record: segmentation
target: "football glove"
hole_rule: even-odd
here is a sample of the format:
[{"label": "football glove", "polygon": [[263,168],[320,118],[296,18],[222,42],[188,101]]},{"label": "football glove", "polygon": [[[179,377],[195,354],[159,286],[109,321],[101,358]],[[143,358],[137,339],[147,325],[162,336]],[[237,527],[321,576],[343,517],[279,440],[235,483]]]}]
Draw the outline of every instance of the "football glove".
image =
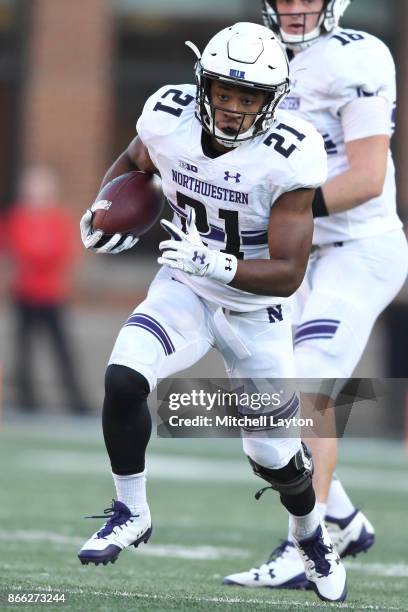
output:
[{"label": "football glove", "polygon": [[97,210],[107,208],[110,203],[104,200],[94,202],[90,208],[86,210],[80,221],[81,238],[84,245],[87,249],[100,253],[117,254],[125,250],[132,248],[140,239],[132,235],[125,235],[117,233],[110,237],[105,236],[103,230],[94,230],[92,226],[93,213]]},{"label": "football glove", "polygon": [[236,273],[238,262],[236,256],[217,251],[209,248],[203,244],[195,224],[195,209],[190,209],[188,216],[186,233],[172,223],[166,220],[161,221],[162,227],[169,233],[172,238],[161,242],[159,248],[163,253],[158,259],[158,263],[184,272],[191,275],[211,278],[226,285],[232,281]]}]

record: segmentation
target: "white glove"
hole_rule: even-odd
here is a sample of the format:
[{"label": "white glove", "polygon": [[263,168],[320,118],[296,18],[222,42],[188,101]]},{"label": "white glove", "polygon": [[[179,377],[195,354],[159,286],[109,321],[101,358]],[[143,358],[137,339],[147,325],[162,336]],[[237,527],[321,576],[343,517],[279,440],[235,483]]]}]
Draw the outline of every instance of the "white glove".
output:
[{"label": "white glove", "polygon": [[171,268],[180,270],[189,274],[202,277],[208,277],[225,284],[231,283],[236,273],[238,262],[236,256],[210,249],[203,244],[195,224],[195,213],[194,209],[190,209],[187,222],[187,233],[185,233],[179,228],[172,223],[166,220],[162,220],[161,224],[172,237],[171,240],[162,241],[158,248],[163,252],[157,263],[166,265]]},{"label": "white glove", "polygon": [[87,249],[100,253],[104,253],[117,254],[125,250],[133,247],[140,239],[132,235],[125,235],[118,233],[114,234],[104,245],[98,246],[99,241],[103,238],[104,234],[103,230],[93,230],[92,223],[93,213],[97,210],[108,208],[110,203],[105,200],[94,202],[90,208],[86,210],[80,221],[81,238],[84,245]]}]

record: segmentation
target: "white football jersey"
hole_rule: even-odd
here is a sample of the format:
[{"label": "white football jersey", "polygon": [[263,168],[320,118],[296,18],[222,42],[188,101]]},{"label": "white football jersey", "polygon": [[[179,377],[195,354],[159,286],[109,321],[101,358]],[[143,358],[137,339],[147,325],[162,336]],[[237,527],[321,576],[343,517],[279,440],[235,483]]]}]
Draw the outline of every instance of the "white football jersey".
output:
[{"label": "white football jersey", "polygon": [[[295,55],[290,64],[291,88],[289,95],[283,102],[282,107],[311,122],[324,138],[328,155],[329,179],[349,169],[341,121],[341,112],[346,105],[359,97],[383,96],[389,104],[389,132],[391,136],[395,126],[396,99],[395,66],[388,48],[377,38],[367,33],[338,27],[329,34],[323,36],[313,45]],[[376,235],[401,227],[401,223],[396,212],[396,194],[394,165],[390,152],[384,189],[382,195],[350,210],[315,220],[314,244],[325,244]]]},{"label": "white football jersey", "polygon": [[[247,141],[216,158],[207,157],[201,148],[202,127],[195,115],[195,103],[196,87],[192,85],[169,85],[162,88],[149,98],[137,123],[137,131],[161,176],[163,192],[175,214],[173,221],[184,229],[189,206],[196,210],[196,225],[204,243],[213,249],[231,253],[245,259],[269,259],[267,230],[272,205],[283,193],[300,188],[316,188],[327,179],[327,159],[323,139],[310,124],[286,111],[278,111],[274,125],[267,133]],[[282,298],[252,294],[209,279],[189,275],[174,270],[174,277],[191,287],[197,294],[221,306],[236,311],[249,311],[286,301]]]}]

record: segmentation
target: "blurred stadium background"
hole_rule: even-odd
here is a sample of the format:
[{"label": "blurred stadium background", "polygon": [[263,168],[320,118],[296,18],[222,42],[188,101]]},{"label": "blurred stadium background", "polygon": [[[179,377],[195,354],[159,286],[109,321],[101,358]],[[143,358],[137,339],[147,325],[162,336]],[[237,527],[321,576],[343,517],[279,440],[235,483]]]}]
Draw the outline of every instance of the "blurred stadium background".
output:
[{"label": "blurred stadium background", "polygon": [[[154,441],[152,451],[152,505],[160,526],[154,547],[135,571],[133,555],[121,560],[121,570],[112,567],[106,601],[95,593],[102,591],[100,572],[85,573],[76,563],[75,552],[90,526],[77,523],[80,516],[100,511],[99,504],[110,498],[111,485],[97,418],[102,400],[104,367],[120,325],[137,302],[142,300],[156,269],[156,248],[161,230],[154,228],[130,254],[104,258],[83,252],[76,269],[72,293],[69,330],[94,416],[84,420],[64,416],[70,411],[60,387],[49,346],[43,341],[36,349],[37,384],[42,399],[41,415],[24,415],[19,410],[13,366],[13,314],[7,288],[12,271],[6,257],[0,254],[0,351],[3,417],[0,433],[0,459],[3,469],[0,541],[3,562],[3,588],[47,586],[72,589],[73,609],[136,609],[113,593],[129,589],[146,595],[137,600],[137,609],[220,609],[230,602],[237,610],[266,609],[272,600],[268,593],[238,592],[227,592],[218,585],[223,574],[261,560],[265,553],[264,509],[250,498],[255,486],[235,441]],[[260,20],[260,2],[253,0],[0,0],[0,215],[8,210],[15,197],[19,173],[26,164],[47,163],[58,169],[63,182],[63,199],[70,204],[77,220],[94,197],[106,168],[134,136],[135,123],[147,96],[164,83],[192,82],[193,57],[183,42],[192,39],[201,49],[214,33],[231,22]],[[378,609],[404,609],[408,571],[404,546],[397,527],[403,524],[408,499],[407,460],[403,450],[405,404],[402,397],[383,417],[387,434],[397,441],[345,444],[341,468],[357,504],[363,502],[380,532],[378,548],[371,555],[367,571],[359,560],[351,567],[355,610],[379,604]],[[397,130],[393,145],[397,168],[399,209],[404,222],[408,220],[408,15],[408,0],[354,0],[343,24],[379,35],[390,47],[396,61],[399,91]],[[408,378],[408,286],[377,323],[358,371],[359,376]],[[279,609],[300,609],[304,601],[313,606],[311,594],[272,598]],[[212,354],[191,374],[220,376],[221,361]],[[284,536],[285,519],[275,505],[272,537]],[[155,590],[151,576],[161,565],[163,589]],[[165,597],[172,589],[178,592],[174,600]]]}]

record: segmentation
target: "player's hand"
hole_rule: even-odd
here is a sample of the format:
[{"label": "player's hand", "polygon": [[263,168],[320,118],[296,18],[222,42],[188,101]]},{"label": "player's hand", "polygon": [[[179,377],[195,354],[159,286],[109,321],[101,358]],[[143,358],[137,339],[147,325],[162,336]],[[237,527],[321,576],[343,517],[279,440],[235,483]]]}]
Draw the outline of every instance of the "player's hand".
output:
[{"label": "player's hand", "polygon": [[161,224],[173,239],[160,242],[159,248],[162,252],[162,256],[158,258],[158,263],[165,265],[171,268],[180,270],[189,274],[202,277],[208,277],[223,283],[227,284],[231,282],[235,275],[238,263],[235,256],[213,250],[204,245],[201,239],[195,224],[195,213],[194,209],[190,209],[188,216],[186,233],[172,223],[166,220],[162,220]]},{"label": "player's hand", "polygon": [[106,208],[106,201],[98,201],[93,203],[91,207],[87,209],[81,219],[80,224],[81,238],[84,245],[87,249],[100,253],[117,254],[125,250],[132,248],[139,240],[139,238],[131,235],[125,235],[117,233],[110,237],[105,236],[103,231],[93,229],[92,224],[93,213],[97,210]]}]

